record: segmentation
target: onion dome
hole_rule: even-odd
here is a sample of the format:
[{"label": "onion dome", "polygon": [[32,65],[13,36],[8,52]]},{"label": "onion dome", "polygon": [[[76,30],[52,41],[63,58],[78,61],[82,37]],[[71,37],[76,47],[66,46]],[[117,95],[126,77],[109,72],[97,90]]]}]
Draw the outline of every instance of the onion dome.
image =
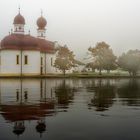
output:
[{"label": "onion dome", "polygon": [[38,29],[45,29],[45,28],[47,24],[47,21],[46,20],[42,15],[39,19],[38,17],[37,23]]},{"label": "onion dome", "polygon": [[14,18],[14,22],[12,23],[17,24],[21,24],[25,25],[25,21],[24,17],[20,14],[20,11],[19,14]]}]

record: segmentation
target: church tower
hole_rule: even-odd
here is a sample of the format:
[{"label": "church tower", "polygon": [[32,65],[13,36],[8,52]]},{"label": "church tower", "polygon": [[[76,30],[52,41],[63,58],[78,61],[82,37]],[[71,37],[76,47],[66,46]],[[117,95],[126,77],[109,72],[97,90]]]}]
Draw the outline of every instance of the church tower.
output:
[{"label": "church tower", "polygon": [[47,23],[46,19],[42,16],[42,10],[41,12],[41,18],[40,16],[37,20],[37,27],[38,25],[37,33],[37,37],[41,39],[45,39],[46,37],[46,28],[45,28],[47,24]]},{"label": "church tower", "polygon": [[14,27],[14,33],[17,34],[24,34],[25,18],[24,20],[24,18],[20,13],[20,9],[19,7],[19,12],[17,16],[14,18],[14,23],[13,21]]}]

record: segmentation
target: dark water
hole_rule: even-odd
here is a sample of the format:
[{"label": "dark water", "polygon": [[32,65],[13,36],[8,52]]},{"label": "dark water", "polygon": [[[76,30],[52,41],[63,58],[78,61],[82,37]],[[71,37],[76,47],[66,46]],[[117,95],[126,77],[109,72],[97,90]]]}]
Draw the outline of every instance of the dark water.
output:
[{"label": "dark water", "polygon": [[30,139],[35,140],[41,139],[42,140],[140,140],[140,79],[120,79],[122,80],[114,79],[73,79],[75,80],[67,79],[41,79],[43,80],[35,79],[25,79],[21,80],[17,79],[1,79],[0,82],[0,140],[14,140],[18,139],[22,140],[26,140]]}]

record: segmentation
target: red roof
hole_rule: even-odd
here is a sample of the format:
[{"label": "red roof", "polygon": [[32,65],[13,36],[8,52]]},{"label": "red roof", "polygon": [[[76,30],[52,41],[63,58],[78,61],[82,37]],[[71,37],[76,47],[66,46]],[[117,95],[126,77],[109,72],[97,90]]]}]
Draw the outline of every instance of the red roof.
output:
[{"label": "red roof", "polygon": [[43,52],[50,53],[54,53],[55,51],[55,49],[54,42],[48,41],[44,39],[40,39],[32,36],[30,35],[13,34],[6,36],[1,42],[1,50],[9,50],[7,49],[14,50],[37,50]]},{"label": "red roof", "polygon": [[37,41],[38,39],[38,46],[40,47],[40,51],[43,52],[49,53],[53,53],[57,50],[55,50],[54,42],[48,41],[44,39],[39,39],[38,37]]}]

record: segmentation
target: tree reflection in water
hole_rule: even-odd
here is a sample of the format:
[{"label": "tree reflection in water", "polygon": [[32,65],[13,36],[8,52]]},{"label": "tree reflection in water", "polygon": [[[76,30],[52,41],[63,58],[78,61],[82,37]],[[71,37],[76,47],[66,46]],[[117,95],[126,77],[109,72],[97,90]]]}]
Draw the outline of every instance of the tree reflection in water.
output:
[{"label": "tree reflection in water", "polygon": [[[73,102],[74,98],[74,93],[76,90],[76,88],[70,86],[72,85],[68,84],[67,84],[65,79],[63,79],[62,83],[61,83],[57,86],[55,88],[55,93],[56,95],[58,108],[60,108],[67,109],[69,106],[69,104]],[[68,110],[64,110],[66,111]]]},{"label": "tree reflection in water", "polygon": [[117,91],[118,95],[118,98],[119,96],[121,102],[125,105],[130,106],[139,106],[140,104],[140,81],[139,83],[138,79],[132,79],[128,80],[125,80],[121,82],[119,86]]},{"label": "tree reflection in water", "polygon": [[93,107],[97,108],[94,110],[99,111],[104,111],[109,109],[109,107],[111,107],[113,105],[116,92],[116,88],[114,84],[112,84],[112,81],[108,79],[104,81],[103,82],[100,78],[97,83],[96,81],[95,83],[95,80],[92,81],[92,84],[87,86],[87,90],[90,91],[94,92],[93,97],[88,105],[90,110]]},{"label": "tree reflection in water", "polygon": [[139,106],[140,104],[140,83],[138,79],[127,79],[117,80],[105,79],[107,80],[100,79],[96,80],[88,81],[88,83],[86,86],[87,91],[93,93],[93,98],[91,99],[89,104],[88,105],[90,110],[93,107],[97,108],[94,110],[99,111],[104,111],[109,109],[113,104],[115,100],[119,100],[123,105],[132,106]]}]

